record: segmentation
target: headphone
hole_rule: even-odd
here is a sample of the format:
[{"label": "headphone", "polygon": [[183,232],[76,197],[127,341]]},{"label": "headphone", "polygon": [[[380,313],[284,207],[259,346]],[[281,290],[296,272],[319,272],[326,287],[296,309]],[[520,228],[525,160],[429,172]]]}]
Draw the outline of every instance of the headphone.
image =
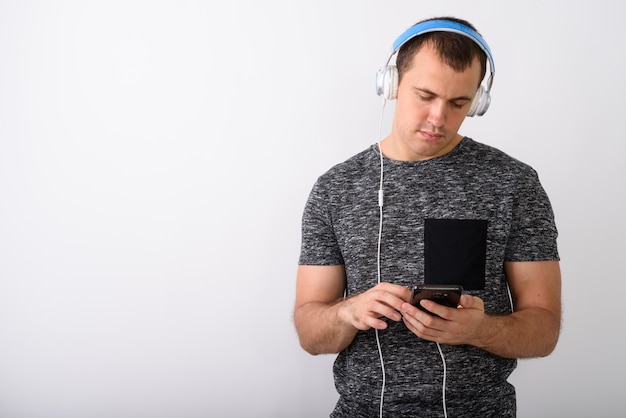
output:
[{"label": "headphone", "polygon": [[495,64],[489,47],[485,40],[473,29],[456,21],[440,19],[436,19],[419,23],[411,27],[401,34],[394,42],[392,48],[392,52],[387,61],[387,65],[376,73],[376,88],[377,94],[387,100],[392,100],[397,98],[398,81],[398,73],[396,65],[389,65],[392,58],[404,44],[414,37],[430,32],[440,31],[457,33],[467,37],[475,42],[487,55],[490,67],[490,74],[486,86],[480,85],[474,97],[469,109],[467,116],[481,116],[487,111],[491,100],[490,93],[495,73]]}]

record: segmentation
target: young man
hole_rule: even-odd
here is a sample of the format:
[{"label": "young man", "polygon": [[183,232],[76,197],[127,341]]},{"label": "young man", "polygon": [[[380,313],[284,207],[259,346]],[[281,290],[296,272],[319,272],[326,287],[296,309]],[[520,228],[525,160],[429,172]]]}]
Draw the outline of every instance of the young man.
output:
[{"label": "young man", "polygon": [[[311,354],[339,353],[334,365],[335,384],[340,396],[331,417],[456,417],[515,417],[515,388],[506,381],[520,358],[545,356],[553,352],[559,336],[561,317],[561,282],[554,219],[550,203],[533,168],[493,148],[457,133],[466,116],[486,112],[491,79],[486,89],[481,85],[488,63],[494,73],[489,47],[468,22],[452,18],[439,18],[420,22],[397,39],[397,72],[384,72],[382,92],[397,101],[390,136],[321,175],[312,190],[303,215],[301,255],[298,268],[294,320],[302,347]],[[411,304],[413,286],[424,283],[461,284],[464,289],[457,309],[426,300],[420,305],[435,316]]]}]

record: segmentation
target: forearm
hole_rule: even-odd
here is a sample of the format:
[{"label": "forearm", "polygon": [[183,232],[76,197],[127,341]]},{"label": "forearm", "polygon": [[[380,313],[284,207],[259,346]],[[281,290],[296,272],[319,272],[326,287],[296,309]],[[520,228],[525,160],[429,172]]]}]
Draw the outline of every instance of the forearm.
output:
[{"label": "forearm", "polygon": [[300,343],[303,349],[309,353],[315,355],[319,354],[338,353],[347,347],[353,340],[358,330],[348,322],[341,319],[341,311],[346,303],[343,299],[330,304],[319,302],[309,302],[298,307],[294,312],[294,320]]},{"label": "forearm", "polygon": [[481,325],[477,334],[477,339],[472,344],[496,355],[507,358],[519,358],[542,357],[549,355],[555,349],[560,333],[560,316],[551,311],[541,308],[528,308],[509,315],[497,316],[486,316]]}]

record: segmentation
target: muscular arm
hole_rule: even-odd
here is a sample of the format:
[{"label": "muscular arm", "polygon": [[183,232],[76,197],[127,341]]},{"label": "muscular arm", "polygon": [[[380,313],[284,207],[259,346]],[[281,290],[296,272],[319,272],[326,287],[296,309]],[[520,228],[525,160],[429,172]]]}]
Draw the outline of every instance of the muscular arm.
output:
[{"label": "muscular arm", "polygon": [[386,283],[382,283],[363,293],[343,299],[345,287],[345,271],[343,265],[321,266],[300,265],[298,269],[294,313],[294,321],[301,345],[309,354],[337,353],[346,348],[352,341],[359,330],[366,330],[370,328],[384,329],[388,324],[379,318],[384,316],[396,321],[401,321],[400,306],[410,298],[410,290],[401,286]]},{"label": "muscular arm", "polygon": [[358,329],[343,324],[339,318],[339,311],[341,307],[341,301],[345,287],[345,274],[343,265],[335,265],[333,266],[298,266],[296,290],[296,298],[294,310],[294,321],[301,345],[306,351],[312,354],[335,353],[345,348],[352,341]]},{"label": "muscular arm", "polygon": [[505,263],[505,269],[514,305],[514,314],[502,316],[486,316],[478,331],[476,345],[499,356],[514,358],[540,357],[549,355],[555,348],[559,337],[561,325],[561,279],[559,263],[555,261],[545,261],[541,262],[511,262]]},{"label": "muscular arm", "polygon": [[461,309],[443,307],[430,301],[422,301],[423,306],[445,319],[436,318],[420,311],[408,304],[402,306],[406,325],[419,337],[447,344],[470,344],[481,348],[496,355],[509,358],[523,358],[547,356],[553,351],[559,338],[561,322],[561,280],[559,263],[555,261],[544,261],[540,262],[509,262],[504,265],[515,309],[512,314],[495,316],[485,314],[482,299],[465,294],[461,298]]}]

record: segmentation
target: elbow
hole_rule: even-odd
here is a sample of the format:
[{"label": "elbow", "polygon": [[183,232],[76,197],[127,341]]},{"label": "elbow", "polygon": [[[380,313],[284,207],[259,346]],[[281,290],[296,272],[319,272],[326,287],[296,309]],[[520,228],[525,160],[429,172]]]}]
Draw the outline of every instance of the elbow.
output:
[{"label": "elbow", "polygon": [[316,356],[324,353],[312,344],[309,343],[300,338],[300,346],[304,351],[313,356]]},{"label": "elbow", "polygon": [[301,317],[300,312],[297,308],[294,312],[293,319],[295,329],[299,344],[302,349],[309,354],[315,356],[323,353],[319,348],[319,344],[315,342],[315,339],[311,336],[309,331],[306,326],[306,322],[302,320],[302,315]]},{"label": "elbow", "polygon": [[314,339],[308,338],[301,333],[298,333],[300,347],[306,352],[311,355],[314,356],[325,354],[336,354],[342,351],[343,347],[335,347],[330,343],[322,344]]},{"label": "elbow", "polygon": [[543,350],[538,353],[538,357],[546,357],[553,353],[557,346],[559,338],[559,332],[557,331],[556,335],[547,342],[543,349]]},{"label": "elbow", "polygon": [[542,347],[537,354],[537,357],[546,357],[553,353],[557,347],[560,335],[561,325],[561,315],[555,316],[553,330],[550,336],[546,340]]},{"label": "elbow", "polygon": [[546,346],[536,353],[534,357],[543,358],[548,356],[553,353],[556,347],[556,343],[552,345]]},{"label": "elbow", "polygon": [[322,354],[309,339],[306,338],[300,330],[296,327],[296,329],[298,337],[300,347],[306,352],[311,355],[315,356],[321,354]]},{"label": "elbow", "polygon": [[[293,319],[300,346],[303,350],[312,355],[329,354],[336,354],[342,351],[350,344],[356,333],[356,329],[343,326],[334,320],[335,313],[331,313],[324,316],[319,313],[322,309],[314,310],[319,304],[309,304],[298,306],[294,309]],[[327,310],[327,304],[323,304],[323,308]]]}]

